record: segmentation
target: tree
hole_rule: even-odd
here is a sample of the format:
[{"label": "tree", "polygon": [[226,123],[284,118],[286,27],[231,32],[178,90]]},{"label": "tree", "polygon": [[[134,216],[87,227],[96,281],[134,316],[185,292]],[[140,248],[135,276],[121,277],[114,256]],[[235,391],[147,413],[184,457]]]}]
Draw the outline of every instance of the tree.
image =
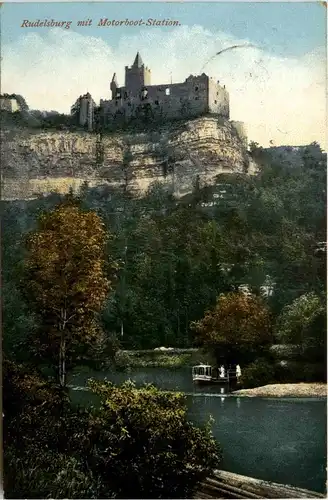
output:
[{"label": "tree", "polygon": [[218,298],[216,306],[211,310],[207,311],[203,319],[194,323],[193,327],[196,332],[196,339],[199,344],[210,348],[216,353],[216,357],[223,359],[228,363],[237,363],[242,361],[248,361],[256,354],[272,342],[270,314],[262,299],[254,295],[242,292],[231,292],[227,294],[221,294]]},{"label": "tree", "polygon": [[51,362],[52,367],[57,366],[60,387],[65,387],[66,379],[67,363],[77,359],[83,347],[93,345],[101,336],[101,330],[97,322],[97,315],[101,310],[111,288],[115,267],[114,262],[105,262],[105,253],[107,237],[103,223],[96,213],[84,211],[70,198],[50,212],[41,214],[38,219],[37,228],[29,234],[26,240],[27,254],[24,261],[24,275],[21,284],[25,297],[40,319],[41,328],[32,335],[32,344],[39,357],[46,355]]},{"label": "tree", "polygon": [[312,292],[302,295],[296,299],[290,304],[284,307],[276,323],[276,334],[280,343],[292,344],[298,346],[300,355],[306,358],[315,359],[320,361],[325,360],[326,351],[325,347],[326,341],[326,315],[325,300],[317,294]]}]

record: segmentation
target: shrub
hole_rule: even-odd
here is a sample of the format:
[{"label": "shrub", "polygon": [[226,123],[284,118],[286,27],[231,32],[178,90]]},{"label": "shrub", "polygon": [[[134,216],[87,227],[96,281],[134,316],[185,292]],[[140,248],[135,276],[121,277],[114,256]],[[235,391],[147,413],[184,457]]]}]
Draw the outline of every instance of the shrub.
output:
[{"label": "shrub", "polygon": [[282,366],[280,362],[275,365],[275,380],[280,383],[298,383],[305,382],[309,383],[314,382],[326,382],[326,366],[321,363],[305,363],[301,361],[286,361]]},{"label": "shrub", "polygon": [[[18,364],[10,360],[4,356],[3,363],[3,411],[5,415],[4,430],[7,428],[7,422],[20,415],[23,410],[26,413],[42,405],[43,408],[52,411],[68,403],[68,399],[65,392],[53,384],[49,383],[42,379],[38,373],[27,365]],[[4,432],[4,438],[6,437]]]},{"label": "shrub", "polygon": [[129,354],[122,351],[118,351],[115,355],[114,362],[116,371],[122,371],[129,370],[133,363],[133,358]]},{"label": "shrub", "polygon": [[275,373],[274,366],[265,359],[259,359],[254,362],[248,365],[242,372],[241,380],[240,381],[243,388],[253,388],[261,386],[266,385],[273,382]]},{"label": "shrub", "polygon": [[327,378],[327,368],[325,364],[321,363],[306,363],[304,366],[304,381],[309,382],[326,382]]},{"label": "shrub", "polygon": [[[207,476],[220,464],[221,452],[208,427],[200,430],[187,420],[186,414],[185,397],[181,394],[160,391],[153,386],[148,386],[137,390],[132,382],[127,382],[120,387],[116,387],[108,382],[90,381],[90,388],[101,397],[102,403],[93,424],[84,438],[88,447],[80,452],[86,457],[90,456],[90,463],[100,474],[102,481],[110,491],[115,491],[117,498],[191,498],[196,484]],[[97,443],[90,450],[88,442]]]},{"label": "shrub", "polygon": [[[106,382],[89,381],[92,395],[100,399],[99,406],[87,409],[75,408],[67,402],[65,397],[55,397],[51,391],[45,391],[47,384],[36,379],[28,378],[26,405],[17,405],[8,419],[8,398],[5,405],[5,459],[4,484],[7,498],[191,498],[196,484],[218,467],[221,459],[221,452],[208,427],[198,428],[188,421],[186,416],[185,397],[181,394],[160,391],[151,385],[137,390],[131,381],[118,388]],[[12,387],[16,386],[16,377],[21,387],[21,377],[16,374],[10,378]],[[22,396],[18,390],[12,393],[12,398]]]},{"label": "shrub", "polygon": [[[6,498],[33,498],[37,499],[52,498],[100,498],[100,492],[102,489],[100,478],[95,476],[91,470],[86,470],[82,460],[75,457],[71,457],[65,454],[61,454],[55,451],[41,449],[37,446],[17,455],[16,447],[6,447],[4,452],[5,466],[5,484]],[[107,498],[115,498],[114,494],[107,490]]]},{"label": "shrub", "polygon": [[290,304],[285,306],[277,320],[275,328],[277,337],[281,343],[293,344],[298,346],[299,354],[305,361],[312,362],[326,362],[326,309],[325,304],[327,300],[323,297],[312,292],[299,296]]}]

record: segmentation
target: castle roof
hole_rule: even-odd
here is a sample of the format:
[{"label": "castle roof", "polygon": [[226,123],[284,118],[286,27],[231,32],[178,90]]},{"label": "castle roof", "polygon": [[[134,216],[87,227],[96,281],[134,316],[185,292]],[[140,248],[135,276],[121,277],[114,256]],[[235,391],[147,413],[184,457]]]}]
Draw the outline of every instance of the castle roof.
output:
[{"label": "castle roof", "polygon": [[140,55],[138,51],[134,61],[133,66],[136,67],[141,68],[144,64]]}]

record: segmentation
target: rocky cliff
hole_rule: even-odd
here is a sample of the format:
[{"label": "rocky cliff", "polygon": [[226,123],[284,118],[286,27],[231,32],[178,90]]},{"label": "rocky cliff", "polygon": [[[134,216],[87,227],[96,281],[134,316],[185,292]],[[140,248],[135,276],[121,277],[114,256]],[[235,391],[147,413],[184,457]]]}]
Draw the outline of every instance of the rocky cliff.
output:
[{"label": "rocky cliff", "polygon": [[2,128],[2,148],[1,153],[2,175],[2,199],[26,199],[57,190],[64,193],[71,186],[76,190],[86,179],[91,186],[106,184],[118,186],[138,194],[144,192],[152,182],[157,181],[164,183],[178,196],[184,195],[192,189],[197,179],[200,184],[209,184],[216,175],[222,172],[245,172],[250,166],[245,142],[231,122],[213,117],[202,117],[197,119],[163,125],[152,131],[143,132],[131,131],[103,134],[102,136],[81,131],[40,131],[24,128]]}]

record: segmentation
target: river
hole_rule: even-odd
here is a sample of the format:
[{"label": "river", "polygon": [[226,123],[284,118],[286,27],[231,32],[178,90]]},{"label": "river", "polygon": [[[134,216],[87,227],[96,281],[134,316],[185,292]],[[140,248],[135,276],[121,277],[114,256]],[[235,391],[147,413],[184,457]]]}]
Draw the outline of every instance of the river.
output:
[{"label": "river", "polygon": [[[84,387],[89,376],[100,379],[106,378],[118,384],[130,378],[139,386],[145,383],[152,383],[162,389],[183,391],[187,396],[188,415],[195,424],[205,423],[211,414],[215,420],[212,427],[214,436],[222,446],[224,458],[220,468],[233,472],[271,481],[297,486],[320,492],[325,492],[327,452],[326,437],[326,400],[318,398],[250,398],[230,396],[220,393],[221,389],[215,386],[196,388],[192,382],[190,368],[171,369],[155,368],[139,368],[127,373],[111,373],[105,374],[93,373],[72,375],[70,383],[77,387]],[[82,391],[74,391],[75,400],[83,402],[90,399],[90,394]]]}]

